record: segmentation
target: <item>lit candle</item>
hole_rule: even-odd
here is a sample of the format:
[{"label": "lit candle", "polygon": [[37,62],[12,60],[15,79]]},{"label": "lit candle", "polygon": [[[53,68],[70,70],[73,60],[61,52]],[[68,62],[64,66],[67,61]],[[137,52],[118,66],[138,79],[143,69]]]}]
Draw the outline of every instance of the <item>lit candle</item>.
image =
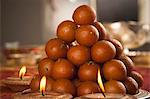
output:
[{"label": "lit candle", "polygon": [[43,76],[40,82],[40,92],[42,92],[42,96],[44,96],[44,94],[46,86],[46,76]]},{"label": "lit candle", "polygon": [[28,88],[29,88],[30,83],[32,78],[32,76],[25,76],[26,72],[27,71],[26,66],[22,66],[24,67],[20,67],[22,68],[20,69],[18,75],[19,73],[18,77],[14,76],[8,77],[4,80],[3,81],[4,84],[11,89],[13,89],[11,90],[17,92],[18,91],[22,91]]},{"label": "lit candle", "polygon": [[19,74],[19,78],[22,80],[26,72],[26,67],[24,66],[20,69]]},{"label": "lit candle", "polygon": [[98,67],[98,80],[97,78],[98,82],[98,83],[104,97],[105,97],[104,91],[105,93],[104,86],[103,85],[101,76],[100,71],[100,67]]}]

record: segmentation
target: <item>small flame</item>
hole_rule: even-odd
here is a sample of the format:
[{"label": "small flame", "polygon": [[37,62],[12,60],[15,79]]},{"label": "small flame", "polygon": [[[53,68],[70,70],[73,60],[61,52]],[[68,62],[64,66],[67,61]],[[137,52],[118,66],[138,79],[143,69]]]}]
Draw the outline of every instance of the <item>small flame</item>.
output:
[{"label": "small flame", "polygon": [[40,82],[40,92],[42,92],[43,97],[44,95],[44,94],[46,86],[46,76],[43,76]]},{"label": "small flame", "polygon": [[99,86],[103,93],[105,92],[104,87],[102,81],[101,75],[100,72],[100,68],[98,66],[98,82]]},{"label": "small flame", "polygon": [[19,78],[21,78],[21,80],[24,76],[26,72],[26,66],[24,66],[20,69],[19,74]]}]

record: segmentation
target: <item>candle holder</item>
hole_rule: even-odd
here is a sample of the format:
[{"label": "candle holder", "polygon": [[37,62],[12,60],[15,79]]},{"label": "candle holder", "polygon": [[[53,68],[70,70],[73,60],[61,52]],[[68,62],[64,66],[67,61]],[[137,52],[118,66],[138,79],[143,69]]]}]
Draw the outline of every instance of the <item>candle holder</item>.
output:
[{"label": "candle holder", "polygon": [[44,95],[44,97],[41,92],[33,92],[29,89],[28,89],[22,92],[16,93],[16,96],[15,94],[14,99],[71,99],[74,97],[70,94],[66,93],[62,94],[64,93],[50,92],[45,92]]},{"label": "candle holder", "polygon": [[18,77],[9,77],[4,80],[3,81],[3,82],[6,86],[7,87],[11,89],[13,91],[17,92],[22,91],[29,88],[30,83],[32,78],[31,76],[26,76],[21,79]]}]

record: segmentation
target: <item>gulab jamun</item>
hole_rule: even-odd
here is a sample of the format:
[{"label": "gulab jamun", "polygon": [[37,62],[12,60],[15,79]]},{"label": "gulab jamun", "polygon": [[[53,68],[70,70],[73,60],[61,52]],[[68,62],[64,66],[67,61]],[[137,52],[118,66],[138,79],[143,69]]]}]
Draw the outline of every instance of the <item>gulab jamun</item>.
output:
[{"label": "gulab jamun", "polygon": [[127,76],[127,71],[125,66],[123,62],[119,60],[115,59],[113,59],[105,63],[104,64],[102,70],[104,76],[106,80],[117,80],[121,81],[125,80],[125,79]]},{"label": "gulab jamun", "polygon": [[118,58],[118,59],[122,61],[125,65],[127,70],[127,75],[131,75],[130,74],[134,67],[134,63],[133,62],[129,57],[123,54]]},{"label": "gulab jamun", "polygon": [[118,40],[114,39],[110,39],[109,41],[115,46],[116,50],[116,56],[114,57],[120,57],[124,49],[122,45]]},{"label": "gulab jamun", "polygon": [[129,94],[133,95],[138,93],[138,85],[136,81],[131,77],[127,77],[123,83],[124,84],[126,88],[127,94]]},{"label": "gulab jamun", "polygon": [[108,81],[104,84],[105,92],[108,93],[113,93],[122,94],[126,94],[126,89],[122,82],[114,80],[110,80]]},{"label": "gulab jamun", "polygon": [[132,77],[138,84],[138,88],[142,87],[144,79],[143,79],[142,75],[135,71],[132,71],[130,75],[130,77]]},{"label": "gulab jamun", "polygon": [[75,30],[77,29],[77,25],[73,22],[69,20],[67,20],[62,22],[58,25],[57,32],[58,39],[59,38],[63,40],[68,43],[70,43],[74,41],[75,39]]},{"label": "gulab jamun", "polygon": [[55,79],[65,78],[68,79],[72,79],[75,73],[75,68],[73,64],[69,61],[67,59],[59,58],[54,64],[53,68],[52,69],[52,77]]},{"label": "gulab jamun", "polygon": [[[36,77],[35,75],[31,81],[30,86],[30,87],[33,92],[35,91],[39,91],[40,89],[40,82],[42,77],[38,75],[36,75]],[[47,76],[46,83],[46,91],[51,91],[52,89],[52,85],[53,87],[54,80],[48,77]]]},{"label": "gulab jamun", "polygon": [[53,91],[59,92],[62,93],[69,93],[73,95],[74,97],[76,93],[76,88],[75,87],[71,81],[67,79],[59,79],[55,81],[52,87]]},{"label": "gulab jamun", "polygon": [[74,46],[70,47],[70,48],[67,53],[67,56],[68,60],[69,60],[74,64],[77,66],[83,64],[88,61],[90,60],[90,49],[86,47],[81,45],[76,45],[78,46]]},{"label": "gulab jamun", "polygon": [[79,27],[75,32],[75,38],[78,43],[85,46],[89,47],[96,43],[98,40],[99,39],[99,35],[98,31],[94,26],[90,25],[83,25]]},{"label": "gulab jamun", "polygon": [[82,82],[77,88],[77,96],[80,96],[88,94],[97,93],[99,92],[99,87],[97,83],[95,82],[89,81],[85,81],[87,82]]},{"label": "gulab jamun", "polygon": [[48,77],[46,81],[46,91],[52,91],[52,87],[55,81],[52,79]]},{"label": "gulab jamun", "polygon": [[53,38],[55,39],[50,39],[47,43],[45,49],[45,51],[48,57],[53,60],[57,60],[58,58],[62,58],[66,57],[68,48],[67,44],[62,40],[57,38]]},{"label": "gulab jamun", "polygon": [[94,26],[96,27],[99,33],[99,40],[102,40],[106,38],[107,33],[105,27],[99,22],[94,22],[93,25]]},{"label": "gulab jamun", "polygon": [[38,91],[39,90],[40,82],[41,77],[36,75],[36,76],[33,77],[30,83],[30,87],[32,91]]},{"label": "gulab jamun", "polygon": [[85,63],[79,67],[78,74],[79,79],[82,81],[96,81],[97,79],[97,78],[98,64],[97,64],[92,61],[88,61],[90,62]]},{"label": "gulab jamun", "polygon": [[75,10],[72,17],[75,23],[79,25],[85,25],[92,24],[96,18],[96,15],[94,10],[90,7],[86,5],[82,5],[77,8]]},{"label": "gulab jamun", "polygon": [[38,67],[39,75],[41,76],[45,76],[43,75],[50,77],[51,77],[51,74],[54,63],[54,61],[48,58],[45,58],[43,59],[39,62]]},{"label": "gulab jamun", "polygon": [[110,60],[115,57],[116,53],[116,49],[114,45],[110,42],[105,40],[100,40],[102,41],[99,41],[92,46],[91,51],[91,56],[94,61],[99,63],[103,63],[109,60]]}]

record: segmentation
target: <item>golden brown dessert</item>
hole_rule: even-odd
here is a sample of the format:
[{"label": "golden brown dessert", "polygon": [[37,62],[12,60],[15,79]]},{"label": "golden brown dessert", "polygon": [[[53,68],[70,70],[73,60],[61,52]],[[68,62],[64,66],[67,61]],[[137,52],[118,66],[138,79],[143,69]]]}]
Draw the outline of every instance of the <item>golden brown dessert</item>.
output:
[{"label": "golden brown dessert", "polygon": [[94,61],[99,63],[103,63],[109,60],[110,60],[115,57],[116,53],[116,49],[114,45],[110,42],[105,40],[101,40],[103,41],[99,41],[92,46],[91,51],[91,56]]},{"label": "golden brown dessert", "polygon": [[99,34],[98,31],[94,26],[90,25],[85,25],[81,26],[76,30],[75,37],[76,40],[79,44],[89,47],[96,43],[97,42],[99,38]]},{"label": "golden brown dessert", "polygon": [[96,15],[92,8],[88,7],[90,6],[84,5],[82,5],[77,8],[75,10],[72,17],[75,23],[81,25],[92,24],[94,21],[96,17]]},{"label": "golden brown dessert", "polygon": [[73,22],[69,20],[67,20],[62,22],[58,25],[57,30],[57,34],[58,38],[62,39],[63,40],[68,43],[70,43],[74,41],[75,39],[75,30],[77,29],[77,25]]},{"label": "golden brown dessert", "polygon": [[90,60],[90,52],[89,48],[86,47],[81,45],[77,45],[77,46],[70,47],[70,48],[67,53],[67,56],[68,60],[69,60],[74,64],[78,66],[79,65],[83,64],[89,60]]},{"label": "golden brown dessert", "polygon": [[119,60],[113,59],[105,63],[102,69],[103,74],[106,80],[115,80],[124,81],[126,79],[127,75],[127,71],[125,66],[124,63]]},{"label": "golden brown dessert", "polygon": [[78,72],[78,76],[81,81],[96,81],[97,79],[98,65],[95,63],[91,61],[88,62],[80,66]]},{"label": "golden brown dessert", "polygon": [[45,58],[41,60],[40,61],[38,65],[38,69],[40,77],[41,76],[45,76],[43,75],[50,77],[51,77],[51,74],[54,63],[54,61],[48,58]]},{"label": "golden brown dessert", "polygon": [[75,68],[73,64],[69,61],[65,59],[61,58],[59,58],[55,63],[52,69],[52,77],[55,79],[59,79],[63,78],[68,79],[72,79],[74,75],[75,71]]},{"label": "golden brown dessert", "polygon": [[58,60],[56,59],[60,58],[66,57],[68,47],[67,46],[64,41],[60,40],[62,39],[55,38],[54,39],[50,39],[47,43],[45,49],[45,51],[48,57],[53,60]]},{"label": "golden brown dessert", "polygon": [[122,94],[126,94],[126,89],[122,82],[114,80],[111,80],[107,81],[104,85],[104,86],[106,93],[115,93]]}]

